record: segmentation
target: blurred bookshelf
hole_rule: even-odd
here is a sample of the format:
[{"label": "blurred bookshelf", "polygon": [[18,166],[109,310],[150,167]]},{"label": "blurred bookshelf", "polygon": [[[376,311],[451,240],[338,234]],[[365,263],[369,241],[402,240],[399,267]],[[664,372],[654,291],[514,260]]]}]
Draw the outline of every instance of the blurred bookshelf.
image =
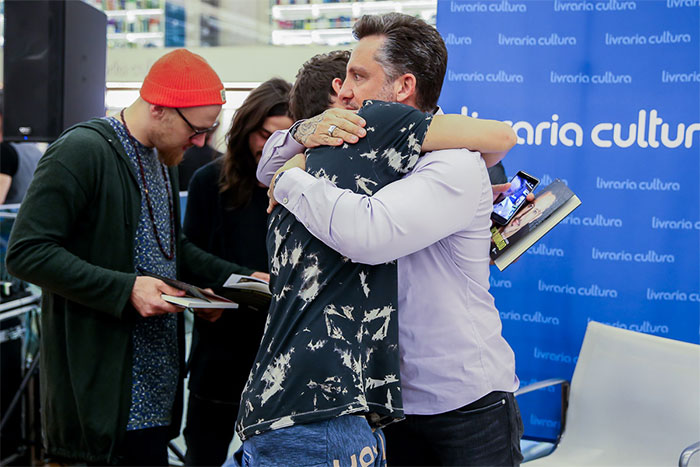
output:
[{"label": "blurred bookshelf", "polygon": [[108,15],[108,47],[113,48],[118,47],[223,46],[255,43],[277,45],[325,45],[334,46],[352,43],[352,24],[364,14],[381,14],[391,12],[400,12],[422,18],[431,25],[436,23],[437,0],[375,0],[369,1],[331,0],[268,0],[267,6],[262,1],[249,0],[89,0]]},{"label": "blurred bookshelf", "polygon": [[93,0],[89,2],[104,11],[107,16],[107,39],[108,47],[113,48],[127,47],[131,48],[144,47],[165,47],[165,24],[166,20],[164,0]]},{"label": "blurred bookshelf", "polygon": [[270,16],[272,28],[271,35],[271,45],[299,45],[316,44],[333,46],[347,44],[353,41],[352,34],[352,27],[355,21],[365,14],[380,14],[392,12],[399,12],[419,17],[434,26],[436,22],[437,0],[364,1],[272,0]]}]

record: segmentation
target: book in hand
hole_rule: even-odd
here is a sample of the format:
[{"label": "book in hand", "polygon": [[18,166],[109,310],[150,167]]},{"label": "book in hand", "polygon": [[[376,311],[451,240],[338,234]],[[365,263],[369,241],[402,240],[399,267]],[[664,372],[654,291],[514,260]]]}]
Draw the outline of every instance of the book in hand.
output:
[{"label": "book in hand", "polygon": [[161,294],[161,298],[170,303],[187,308],[196,309],[235,309],[240,306],[236,303],[227,299],[222,300],[220,299],[204,299],[193,297],[188,295],[180,297],[165,294]]},{"label": "book in hand", "polygon": [[492,236],[491,240],[490,257],[501,272],[581,204],[580,200],[561,180],[556,179],[549,185],[541,189],[535,200],[525,206],[504,226],[492,226],[491,230]]},{"label": "book in hand", "polygon": [[232,274],[218,291],[223,296],[233,301],[254,309],[267,311],[272,297],[270,292],[269,285],[266,281],[250,276],[236,274]]},{"label": "book in hand", "polygon": [[165,277],[140,268],[136,268],[141,275],[153,277],[161,280],[172,287],[185,291],[187,295],[179,297],[166,294],[162,294],[161,298],[166,301],[176,305],[191,308],[233,309],[238,308],[238,304],[225,297],[210,292],[190,284],[178,280]]}]

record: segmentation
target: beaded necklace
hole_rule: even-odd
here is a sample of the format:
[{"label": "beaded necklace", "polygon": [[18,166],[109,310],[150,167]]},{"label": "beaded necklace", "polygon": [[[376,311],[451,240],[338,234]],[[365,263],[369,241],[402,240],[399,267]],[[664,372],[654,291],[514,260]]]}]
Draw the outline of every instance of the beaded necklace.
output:
[{"label": "beaded necklace", "polygon": [[171,191],[168,186],[168,181],[165,169],[162,163],[159,163],[161,168],[166,187],[166,191],[168,196],[169,208],[170,244],[170,252],[168,253],[163,246],[160,239],[157,228],[154,214],[149,194],[145,173],[141,159],[140,152],[130,131],[125,120],[124,113],[125,109],[121,109],[120,116],[124,127],[129,138],[129,140],[136,154],[139,167],[144,186],[144,191],[147,203],[147,206],[152,227],[159,249],[166,259],[170,261],[173,260],[175,253],[175,240],[174,217],[174,213],[172,195]]}]

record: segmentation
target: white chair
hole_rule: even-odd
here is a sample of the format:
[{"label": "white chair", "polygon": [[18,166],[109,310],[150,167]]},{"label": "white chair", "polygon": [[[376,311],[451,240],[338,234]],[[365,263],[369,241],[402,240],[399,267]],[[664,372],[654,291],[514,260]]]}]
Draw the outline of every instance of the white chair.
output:
[{"label": "white chair", "polygon": [[[562,424],[564,431],[556,448],[550,455],[526,463],[528,467],[563,466],[647,466],[700,465],[700,455],[693,456],[700,448],[700,349],[700,345],[692,344],[616,328],[591,321],[588,326],[570,386],[568,407],[562,415],[566,422]],[[518,395],[534,390],[529,386],[519,390]],[[536,390],[548,384],[541,382],[534,385]],[[552,384],[558,384],[563,380],[552,380]]]}]

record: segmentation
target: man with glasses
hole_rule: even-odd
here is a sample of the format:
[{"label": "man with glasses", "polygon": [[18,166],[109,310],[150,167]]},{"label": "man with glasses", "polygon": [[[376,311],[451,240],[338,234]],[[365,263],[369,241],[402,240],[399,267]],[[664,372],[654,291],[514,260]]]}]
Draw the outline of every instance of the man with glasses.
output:
[{"label": "man with glasses", "polygon": [[203,134],[205,135],[214,131],[219,126],[219,122],[215,121],[212,126],[202,129],[198,129],[190,123],[188,119],[183,115],[182,111],[178,108],[174,108],[178,114],[187,124],[193,131],[193,134],[189,137],[191,139]]},{"label": "man with glasses", "polygon": [[[203,58],[181,48],[165,55],[155,63],[144,80],[138,99],[116,117],[89,120],[67,130],[51,145],[40,162],[14,226],[7,255],[8,272],[43,288],[41,349],[42,417],[46,454],[62,463],[86,462],[91,464],[168,465],[167,442],[179,434],[185,350],[182,309],[163,300],[160,294],[185,295],[159,279],[135,274],[139,269],[209,287],[220,285],[232,273],[250,274],[254,271],[217,258],[195,247],[180,233],[177,165],[188,147],[204,145],[207,133],[215,130],[225,96],[221,80]],[[212,320],[218,317],[216,312],[206,316]]]}]

